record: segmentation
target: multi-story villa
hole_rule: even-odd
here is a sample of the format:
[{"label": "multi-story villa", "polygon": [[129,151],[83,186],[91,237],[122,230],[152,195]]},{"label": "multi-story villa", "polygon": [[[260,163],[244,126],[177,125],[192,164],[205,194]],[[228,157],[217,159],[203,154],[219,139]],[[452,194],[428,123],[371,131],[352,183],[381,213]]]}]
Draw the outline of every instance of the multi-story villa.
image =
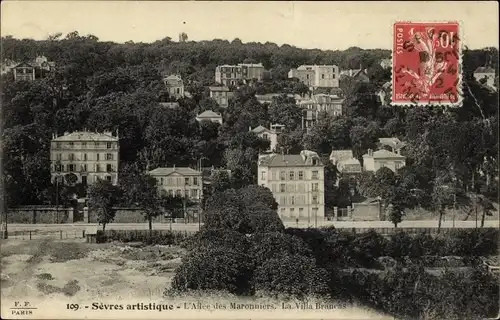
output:
[{"label": "multi-story villa", "polygon": [[203,189],[202,172],[186,167],[175,167],[157,168],[148,172],[148,174],[155,178],[157,181],[158,190],[161,195],[179,196],[189,198],[190,201],[196,203],[196,205],[186,210],[198,217],[201,207],[201,201],[203,194]]},{"label": "multi-story villa", "polygon": [[217,66],[215,73],[215,81],[220,84],[237,86],[241,82],[246,83],[250,80],[255,79],[258,81],[262,80],[265,70],[264,66],[260,63],[256,64],[245,64],[241,63],[237,65],[225,65]]},{"label": "multi-story villa", "polygon": [[219,106],[223,108],[227,108],[229,103],[229,99],[233,96],[234,93],[230,91],[230,89],[226,86],[222,86],[218,87],[214,86],[213,87],[209,87],[210,93],[210,98],[214,99],[218,104]]},{"label": "multi-story villa", "polygon": [[69,133],[65,132],[62,136],[53,135],[50,154],[51,166],[51,178],[52,182],[58,181],[68,183],[81,183],[84,185],[95,183],[98,179],[106,179],[116,185],[118,178],[119,152],[119,142],[118,133],[114,137],[111,132],[98,133],[83,131]]},{"label": "multi-story villa", "polygon": [[223,124],[223,120],[221,115],[212,111],[213,110],[207,110],[201,113],[196,116],[196,120],[199,122],[204,121],[209,121],[218,123],[222,125]]},{"label": "multi-story villa", "polygon": [[316,94],[309,99],[305,99],[298,102],[297,104],[305,109],[310,110],[317,113],[326,112],[333,115],[338,116],[342,115],[342,104],[344,100],[336,95]]},{"label": "multi-story villa", "polygon": [[180,98],[184,96],[184,86],[182,78],[178,75],[171,75],[164,78],[163,81],[166,87],[170,97]]},{"label": "multi-story villa", "polygon": [[258,184],[270,189],[279,205],[278,210],[278,214],[282,220],[294,220],[308,221],[311,225],[324,220],[325,213],[324,200],[324,167],[317,153],[310,151],[304,150],[298,155],[287,155],[279,154],[263,155],[259,157],[258,168]]},{"label": "multi-story villa", "polygon": [[295,69],[291,69],[288,74],[288,78],[297,78],[309,87],[316,88],[339,87],[339,70],[338,66],[334,65],[302,65]]},{"label": "multi-story villa", "polygon": [[386,167],[390,169],[394,172],[397,172],[397,170],[405,166],[405,157],[399,154],[394,153],[390,151],[382,149],[374,152],[369,148],[367,154],[363,155],[363,169],[366,171],[377,172],[381,167]]}]

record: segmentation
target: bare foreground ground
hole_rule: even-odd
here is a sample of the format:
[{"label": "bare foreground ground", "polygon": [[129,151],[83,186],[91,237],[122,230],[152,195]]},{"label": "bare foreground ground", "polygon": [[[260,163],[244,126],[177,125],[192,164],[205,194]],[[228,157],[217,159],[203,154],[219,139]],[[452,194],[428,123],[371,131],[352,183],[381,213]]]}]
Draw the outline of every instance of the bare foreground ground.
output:
[{"label": "bare foreground ground", "polygon": [[[165,312],[145,311],[140,312],[92,310],[92,303],[133,304],[142,302],[173,303],[172,299],[163,298],[163,290],[169,286],[175,269],[180,263],[184,251],[177,247],[159,246],[139,247],[116,243],[100,244],[85,244],[82,239],[62,240],[46,239],[28,240],[10,239],[0,241],[2,318],[44,318],[53,317],[74,318],[117,318],[116,312],[120,312],[119,318],[166,318]],[[320,311],[330,318],[355,319],[382,318],[386,317],[360,307],[349,306],[334,310]],[[29,316],[14,315],[9,308],[13,306],[15,301],[28,301],[39,308]],[[275,318],[305,317],[316,318],[321,315],[316,312],[296,310],[298,314],[292,315],[288,312],[268,312]],[[234,310],[226,315],[232,318],[247,318],[252,315],[247,311]],[[75,303],[91,306],[86,310],[82,309],[78,311],[68,310],[66,303]],[[196,315],[192,309],[175,313],[175,317],[188,318]],[[202,317],[220,318],[223,314],[215,312],[204,312]],[[179,297],[177,303],[198,301],[197,297]],[[203,297],[204,302],[213,304],[221,300],[217,297]],[[244,303],[249,301],[236,301],[222,297],[225,303],[235,302]],[[255,314],[261,318],[265,314]],[[267,299],[258,302],[269,302]]]}]

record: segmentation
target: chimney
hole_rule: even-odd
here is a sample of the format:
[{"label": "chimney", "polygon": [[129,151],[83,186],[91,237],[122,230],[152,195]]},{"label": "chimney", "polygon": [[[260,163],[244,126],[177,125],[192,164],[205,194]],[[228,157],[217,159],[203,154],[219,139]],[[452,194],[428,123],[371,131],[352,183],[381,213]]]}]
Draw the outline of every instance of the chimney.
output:
[{"label": "chimney", "polygon": [[373,156],[373,150],[372,149],[368,149],[368,156]]},{"label": "chimney", "polygon": [[249,131],[252,131],[252,129],[250,125],[249,127]]},{"label": "chimney", "polygon": [[173,170],[175,171],[176,170],[175,163],[173,166]]},{"label": "chimney", "polygon": [[65,130],[64,135],[69,135],[69,133],[70,132],[66,131]]}]

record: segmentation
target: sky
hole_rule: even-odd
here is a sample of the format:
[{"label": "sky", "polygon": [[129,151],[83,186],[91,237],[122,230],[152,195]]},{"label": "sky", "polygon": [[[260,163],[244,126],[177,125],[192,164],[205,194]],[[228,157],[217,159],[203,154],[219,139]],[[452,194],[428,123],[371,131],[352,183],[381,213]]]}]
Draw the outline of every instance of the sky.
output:
[{"label": "sky", "polygon": [[135,42],[153,42],[169,36],[177,42],[179,32],[185,32],[194,41],[218,39],[232,40],[238,38],[244,42],[273,42],[279,45],[288,44],[303,48],[311,48],[341,50],[356,46],[367,49],[376,48],[390,49],[392,42],[392,27],[395,21],[461,21],[463,43],[471,49],[487,47],[498,47],[499,29],[498,3],[494,1],[446,2],[431,1],[427,2],[280,2],[176,1],[22,1],[8,0],[1,3],[1,36],[11,35],[17,38],[45,39],[48,35],[60,32],[64,35],[75,30],[82,35],[93,34],[103,41],[125,42],[131,40]]}]

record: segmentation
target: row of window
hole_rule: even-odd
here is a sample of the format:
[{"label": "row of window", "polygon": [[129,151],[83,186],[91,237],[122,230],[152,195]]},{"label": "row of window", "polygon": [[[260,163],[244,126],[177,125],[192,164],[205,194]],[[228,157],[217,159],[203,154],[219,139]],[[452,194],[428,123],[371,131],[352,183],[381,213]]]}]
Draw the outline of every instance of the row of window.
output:
[{"label": "row of window", "polygon": [[[79,160],[81,159],[76,159],[75,154],[73,153],[68,154],[68,159],[63,159],[63,158],[62,154],[58,153],[57,155],[56,153],[56,160],[60,160],[59,161],[63,160],[67,160],[72,161]],[[114,157],[115,156],[111,153],[106,153],[102,160],[111,161],[115,160]],[[85,152],[83,155],[83,161],[88,161],[89,159],[89,158],[87,154]],[[96,154],[96,161],[100,161],[101,159],[101,157],[99,153]],[[92,159],[90,159],[90,160],[94,160]]]},{"label": "row of window", "polygon": [[[96,148],[100,148],[100,147],[105,145],[107,149],[111,149],[113,147],[113,143],[111,142],[102,143],[100,142],[96,142],[88,143],[85,141],[75,143],[71,141],[64,145],[66,147],[72,148],[79,145],[79,143],[82,148],[86,148],[88,146],[92,146]],[[63,145],[62,142],[56,142],[56,147],[58,148],[62,148]]]},{"label": "row of window", "polygon": [[[296,196],[280,196],[277,200],[277,201],[280,206],[289,205],[304,205],[308,204],[307,199],[305,195],[300,195]],[[320,203],[318,195],[312,195],[311,200],[311,204],[315,205]]]},{"label": "row of window", "polygon": [[313,218],[317,216],[318,212],[318,208],[311,208],[311,211],[309,212],[303,208],[298,208],[298,210],[294,210],[297,208],[289,208],[287,213],[286,208],[280,208],[280,217],[301,218],[311,217]]},{"label": "row of window", "polygon": [[162,178],[157,178],[157,181],[159,185],[173,186],[188,186],[192,185],[197,186],[199,183],[199,179],[198,177],[194,177],[190,178],[191,177],[179,178],[181,177],[175,178],[166,178],[160,177]]},{"label": "row of window", "polygon": [[[289,171],[287,176],[287,171],[280,171],[279,174],[279,180],[297,180],[304,180],[304,171],[299,171],[297,172],[293,171]],[[311,179],[316,181],[319,177],[319,171],[315,171],[317,170],[311,172]],[[276,177],[276,171],[271,171],[271,179],[269,180],[277,180]],[[261,174],[261,178],[262,180],[266,180],[266,172],[262,170]],[[313,165],[317,164],[313,160]]]},{"label": "row of window", "polygon": [[198,189],[184,190],[179,189],[175,190],[175,193],[174,190],[162,190],[160,191],[161,195],[166,196],[167,194],[171,196],[173,196],[175,195],[179,197],[186,196],[184,197],[189,197],[193,198],[198,199],[199,195]]},{"label": "row of window", "polygon": [[272,185],[271,183],[271,190],[273,193],[280,192],[296,193],[295,192],[303,193],[311,191],[314,192],[318,192],[319,190],[319,183],[312,183],[310,189],[306,191],[305,185],[304,183],[294,184],[288,184],[282,183],[278,185],[273,183]]},{"label": "row of window", "polygon": [[[79,167],[75,164],[70,164],[66,165],[66,171],[69,172],[77,172],[77,167],[78,168],[80,169],[78,172],[116,172],[116,168],[112,164],[108,164],[104,167],[99,164],[95,164],[94,167],[94,171],[88,171],[88,167],[87,164],[81,164]],[[65,167],[65,165],[59,164],[55,164],[54,168],[56,172],[63,172]]]}]

